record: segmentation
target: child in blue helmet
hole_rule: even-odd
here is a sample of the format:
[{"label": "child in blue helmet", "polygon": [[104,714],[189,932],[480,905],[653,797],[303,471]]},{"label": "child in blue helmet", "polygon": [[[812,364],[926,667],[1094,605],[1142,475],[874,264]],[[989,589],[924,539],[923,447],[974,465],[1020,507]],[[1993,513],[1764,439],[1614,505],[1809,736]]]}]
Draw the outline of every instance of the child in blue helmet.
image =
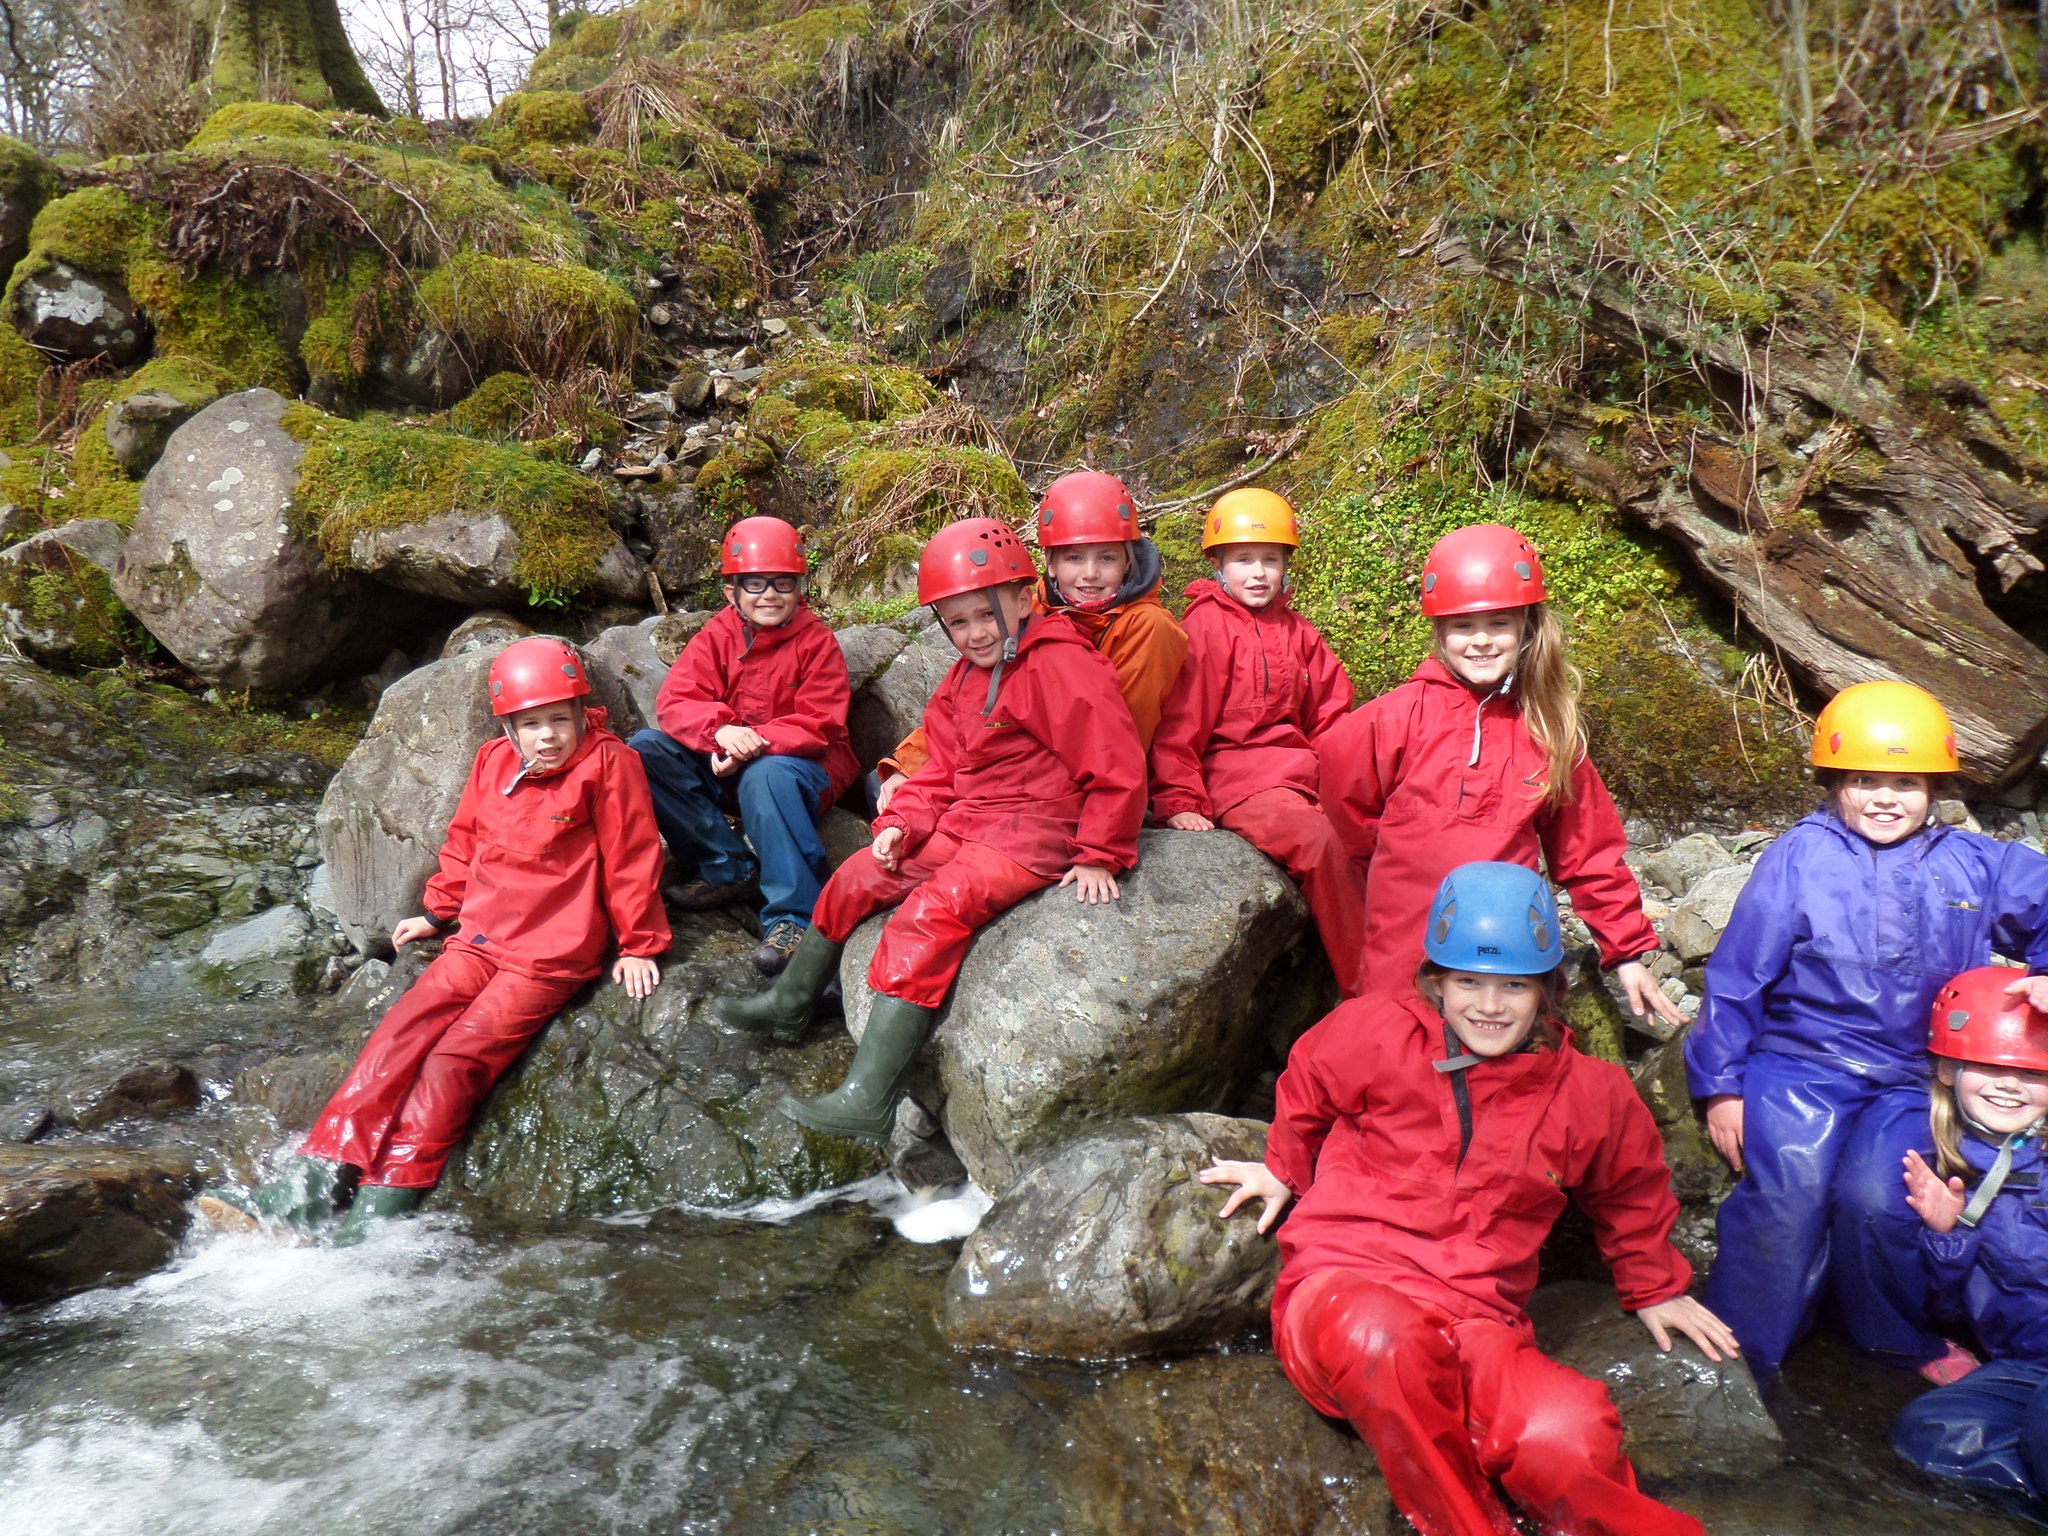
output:
[{"label": "child in blue helmet", "polygon": [[1905,1155],[1907,1202],[1923,1223],[1919,1241],[1939,1317],[1967,1324],[1986,1356],[1986,1363],[1957,1382],[1920,1396],[1904,1410],[1893,1431],[1893,1448],[1920,1469],[2005,1499],[2037,1522],[2048,1523],[2048,1199],[2043,1134],[2048,1128],[2048,1016],[2011,992],[2012,972],[1988,966],[1955,977],[1935,1000],[1929,1043],[1938,1078],[1928,1112],[1935,1168],[1916,1152]]},{"label": "child in blue helmet", "polygon": [[[1871,682],[1844,690],[1820,715],[1812,749],[1830,798],[1763,853],[1707,966],[1703,1011],[1685,1045],[1692,1094],[1705,1102],[1709,1137],[1743,1178],[1718,1211],[1719,1251],[1706,1288],[1706,1303],[1734,1327],[1753,1370],[1767,1379],[1810,1324],[1825,1289],[1852,1343],[1870,1354],[1946,1382],[1975,1362],[1930,1327],[1917,1224],[1898,1182],[1902,1156],[1925,1141],[1928,1075],[1924,1020],[1945,980],[2000,953],[2048,968],[2048,860],[2021,846],[1938,824],[1930,817],[1934,777],[1958,768],[1952,728],[1938,701],[1906,683]],[[2048,1004],[2048,980],[2014,983],[2038,988]]]},{"label": "child in blue helmet", "polygon": [[1681,1331],[1715,1361],[1735,1352],[1733,1334],[1687,1293],[1692,1271],[1668,1239],[1678,1212],[1655,1123],[1623,1068],[1579,1054],[1563,1021],[1563,951],[1555,902],[1543,877],[1522,865],[1491,861],[1462,864],[1443,881],[1429,912],[1424,963],[1411,984],[1346,1002],[1297,1042],[1281,1080],[1264,1163],[1219,1162],[1202,1179],[1239,1186],[1220,1214],[1262,1197],[1261,1231],[1299,1200],[1279,1238],[1284,1262],[1273,1300],[1274,1344],[1288,1377],[1320,1412],[1349,1419],[1373,1448],[1393,1498],[1418,1529],[1441,1536],[1495,1536],[1514,1529],[1500,1490],[1550,1528],[1597,1536],[1700,1536],[1700,1522],[1641,1493],[1622,1447],[1622,1427],[1604,1387],[1542,1355],[1524,1306],[1538,1279],[1538,1253],[1569,1200],[1589,1216],[1621,1297],[1663,1349]]}]

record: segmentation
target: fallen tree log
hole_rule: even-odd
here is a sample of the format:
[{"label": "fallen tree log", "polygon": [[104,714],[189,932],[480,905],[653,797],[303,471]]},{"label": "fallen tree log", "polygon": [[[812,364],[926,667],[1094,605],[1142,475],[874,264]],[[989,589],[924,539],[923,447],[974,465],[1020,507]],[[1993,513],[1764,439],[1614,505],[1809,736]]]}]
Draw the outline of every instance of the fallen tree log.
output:
[{"label": "fallen tree log", "polygon": [[1491,277],[1576,308],[1593,334],[1624,347],[1688,358],[1720,406],[1715,427],[1645,414],[1620,435],[1596,420],[1591,403],[1566,399],[1524,412],[1519,427],[1538,453],[1590,491],[1685,547],[1703,576],[1734,600],[1740,616],[1822,695],[1871,678],[1900,678],[1931,690],[1950,708],[1968,775],[1992,785],[2014,780],[2034,762],[2048,733],[2048,656],[1995,612],[1984,588],[2007,591],[2024,575],[2044,569],[2036,548],[2048,523],[2048,468],[2008,436],[1973,385],[1951,379],[1927,396],[1907,393],[1891,334],[1817,283],[1788,287],[1768,321],[1747,327],[1710,321],[1694,305],[1648,297],[1623,269],[1565,262],[1537,250],[1525,232],[1501,231],[1482,247],[1460,237],[1437,243],[1439,264]]}]

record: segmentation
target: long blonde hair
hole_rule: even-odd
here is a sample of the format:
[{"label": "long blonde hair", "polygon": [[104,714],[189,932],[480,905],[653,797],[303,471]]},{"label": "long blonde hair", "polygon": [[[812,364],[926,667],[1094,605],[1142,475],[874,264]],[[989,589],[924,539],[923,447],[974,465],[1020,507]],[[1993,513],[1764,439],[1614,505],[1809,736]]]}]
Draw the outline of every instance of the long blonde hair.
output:
[{"label": "long blonde hair", "polygon": [[[1546,603],[1526,606],[1514,672],[1514,683],[1525,725],[1547,758],[1544,802],[1554,810],[1572,801],[1572,776],[1588,749],[1579,702],[1583,681],[1580,672],[1566,660],[1563,630]],[[1450,666],[1442,641],[1444,620],[1436,620],[1436,649],[1439,660]]]}]

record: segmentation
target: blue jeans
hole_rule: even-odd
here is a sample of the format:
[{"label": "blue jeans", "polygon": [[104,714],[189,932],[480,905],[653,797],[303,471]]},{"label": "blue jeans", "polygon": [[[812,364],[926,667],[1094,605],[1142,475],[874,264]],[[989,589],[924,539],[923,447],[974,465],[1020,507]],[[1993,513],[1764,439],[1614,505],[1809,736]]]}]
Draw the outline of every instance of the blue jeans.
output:
[{"label": "blue jeans", "polygon": [[1926,1328],[1926,1287],[1920,1266],[1917,1219],[1905,1204],[1900,1162],[1907,1149],[1922,1148],[1928,1137],[1926,1086],[1886,1084],[1843,1071],[1825,1061],[1760,1050],[1748,1057],[1744,1089],[1744,1176],[1718,1211],[1719,1251],[1707,1281],[1704,1302],[1734,1330],[1753,1371],[1767,1377],[1810,1326],[1824,1290],[1830,1294],[1840,1320],[1856,1347],[1901,1366],[1914,1366],[1942,1355],[1946,1343]]},{"label": "blue jeans", "polygon": [[[817,831],[830,775],[813,759],[776,755],[763,756],[742,769],[735,780],[721,780],[712,773],[708,756],[689,750],[662,731],[651,729],[636,733],[629,741],[646,767],[658,828],[678,863],[709,884],[719,886],[740,882],[758,866],[762,897],[761,920],[764,932],[785,921],[808,927],[813,905],[831,866]],[[734,785],[746,840],[732,830],[722,809],[727,786]]]},{"label": "blue jeans", "polygon": [[1903,1410],[1892,1431],[1892,1447],[1898,1455],[1931,1475],[1956,1480],[1973,1489],[1999,1496],[2001,1502],[2038,1523],[2048,1523],[2048,1363],[1998,1359],[1988,1362],[1958,1382],[1922,1394]]}]

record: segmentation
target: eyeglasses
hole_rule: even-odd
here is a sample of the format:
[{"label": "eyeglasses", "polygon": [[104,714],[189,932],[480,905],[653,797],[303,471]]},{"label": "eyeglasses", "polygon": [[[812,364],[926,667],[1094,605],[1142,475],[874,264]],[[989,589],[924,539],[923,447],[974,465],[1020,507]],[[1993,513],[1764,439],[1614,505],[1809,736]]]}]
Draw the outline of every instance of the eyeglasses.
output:
[{"label": "eyeglasses", "polygon": [[790,574],[745,574],[734,577],[734,581],[740,590],[751,595],[759,595],[771,589],[780,594],[790,594],[801,590],[804,580],[803,576]]}]

